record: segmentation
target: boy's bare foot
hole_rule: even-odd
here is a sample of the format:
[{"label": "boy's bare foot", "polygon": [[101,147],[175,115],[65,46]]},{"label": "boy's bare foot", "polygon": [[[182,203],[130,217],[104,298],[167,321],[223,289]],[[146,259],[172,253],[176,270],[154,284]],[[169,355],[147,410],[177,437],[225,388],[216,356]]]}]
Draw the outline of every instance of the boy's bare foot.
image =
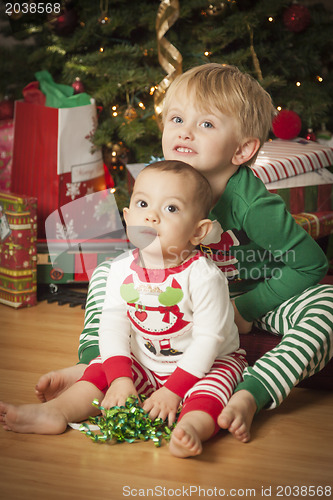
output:
[{"label": "boy's bare foot", "polygon": [[202,443],[212,437],[215,431],[216,425],[212,417],[207,413],[200,410],[194,410],[182,415],[171,435],[171,439],[169,445],[170,452],[175,456],[182,458],[199,455],[202,451]]},{"label": "boy's bare foot", "polygon": [[182,423],[182,420],[175,428],[172,433],[170,442],[169,444],[169,448],[172,455],[182,458],[199,455],[202,451],[202,443],[195,428],[191,424],[187,423]]},{"label": "boy's bare foot", "polygon": [[51,409],[42,405],[26,405],[16,406],[6,403],[0,402],[0,423],[5,430],[21,433],[55,434],[61,434],[67,429],[67,421],[64,415],[59,410]]},{"label": "boy's bare foot", "polygon": [[222,411],[218,418],[218,424],[221,428],[226,429],[237,439],[242,442],[248,442],[250,439],[250,430],[253,419],[256,412],[257,408],[254,398],[251,393],[245,390],[241,390],[233,395],[226,406]]},{"label": "boy's bare foot", "polygon": [[56,371],[52,371],[48,373],[41,376],[37,383],[35,387],[35,393],[38,399],[43,403],[50,400],[55,398],[80,379],[87,365],[83,364],[79,364],[69,367]]}]

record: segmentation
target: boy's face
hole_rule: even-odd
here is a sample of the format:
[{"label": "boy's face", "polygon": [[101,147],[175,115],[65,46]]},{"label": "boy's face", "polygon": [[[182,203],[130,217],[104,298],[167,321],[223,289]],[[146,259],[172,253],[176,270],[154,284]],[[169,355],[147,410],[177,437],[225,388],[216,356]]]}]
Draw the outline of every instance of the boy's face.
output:
[{"label": "boy's face", "polygon": [[237,130],[237,123],[235,119],[225,115],[216,109],[212,111],[203,111],[195,106],[194,94],[190,96],[181,88],[173,98],[165,118],[162,139],[163,154],[166,160],[180,160],[186,162],[208,177],[215,173],[220,174],[229,167],[233,165],[233,158],[239,146]]},{"label": "boy's face", "polygon": [[196,229],[196,223],[200,221],[198,203],[195,199],[195,182],[191,179],[187,179],[184,175],[166,171],[155,171],[150,168],[140,173],[136,180],[129,208],[124,209],[124,215],[127,225],[127,230],[130,241],[147,255],[156,258],[161,257],[161,265],[178,265],[193,247],[190,241]]}]

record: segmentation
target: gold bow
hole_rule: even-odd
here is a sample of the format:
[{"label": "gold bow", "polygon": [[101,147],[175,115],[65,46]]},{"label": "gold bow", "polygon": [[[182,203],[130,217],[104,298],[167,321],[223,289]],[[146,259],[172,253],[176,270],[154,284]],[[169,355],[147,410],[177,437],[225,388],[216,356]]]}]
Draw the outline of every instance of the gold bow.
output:
[{"label": "gold bow", "polygon": [[168,40],[164,38],[165,34],[177,20],[179,16],[179,4],[178,0],[162,0],[157,13],[156,24],[156,28],[158,48],[158,59],[160,64],[167,74],[159,84],[154,93],[154,102],[155,112],[159,127],[162,129],[162,121],[161,117],[163,109],[164,99],[165,93],[169,86],[176,77],[177,76],[182,73],[182,57],[180,53]]}]

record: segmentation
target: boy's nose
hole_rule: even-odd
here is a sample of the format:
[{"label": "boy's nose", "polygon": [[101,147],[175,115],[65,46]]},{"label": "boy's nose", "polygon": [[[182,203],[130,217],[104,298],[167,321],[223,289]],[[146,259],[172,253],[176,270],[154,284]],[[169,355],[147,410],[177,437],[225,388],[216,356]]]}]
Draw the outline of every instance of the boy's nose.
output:
[{"label": "boy's nose", "polygon": [[193,133],[191,128],[189,127],[183,127],[179,132],[179,138],[184,140],[189,139],[189,140],[193,139]]}]

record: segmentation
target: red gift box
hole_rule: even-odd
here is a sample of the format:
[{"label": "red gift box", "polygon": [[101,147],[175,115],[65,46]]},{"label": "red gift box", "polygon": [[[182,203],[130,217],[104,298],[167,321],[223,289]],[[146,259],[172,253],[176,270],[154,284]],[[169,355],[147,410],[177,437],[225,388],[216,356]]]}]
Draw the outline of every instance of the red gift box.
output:
[{"label": "red gift box", "polygon": [[37,259],[36,245],[37,237],[37,199],[32,197],[18,195],[11,193],[0,192],[0,302],[7,305],[18,308],[36,305],[37,299],[36,265]]},{"label": "red gift box", "polygon": [[93,152],[90,137],[97,123],[96,108],[94,104],[69,108],[54,108],[33,103],[16,101],[15,106],[15,122],[12,173],[12,190],[17,193],[33,196],[38,199],[38,238],[45,238],[45,220],[51,213],[69,202],[88,194],[105,189],[105,181],[102,157],[100,151]]},{"label": "red gift box", "polygon": [[266,142],[260,150],[255,163],[251,167],[255,175],[261,179],[266,184],[292,177],[333,165],[333,148],[313,141],[308,141],[302,138],[298,138],[292,141],[277,139]]},{"label": "red gift box", "polygon": [[328,168],[323,168],[313,172],[303,174],[290,178],[266,184],[267,189],[271,192],[279,194],[283,199],[288,209],[291,213],[310,212],[320,212],[332,210],[333,206],[332,194],[333,182],[333,174]]},{"label": "red gift box", "polygon": [[328,212],[304,213],[294,214],[293,217],[297,223],[303,227],[314,239],[318,239],[330,235],[333,231],[333,211],[326,211]]},{"label": "red gift box", "polygon": [[0,122],[0,191],[9,191],[11,187],[11,179],[12,159],[13,145],[14,131],[14,127],[13,120],[4,120]]}]

